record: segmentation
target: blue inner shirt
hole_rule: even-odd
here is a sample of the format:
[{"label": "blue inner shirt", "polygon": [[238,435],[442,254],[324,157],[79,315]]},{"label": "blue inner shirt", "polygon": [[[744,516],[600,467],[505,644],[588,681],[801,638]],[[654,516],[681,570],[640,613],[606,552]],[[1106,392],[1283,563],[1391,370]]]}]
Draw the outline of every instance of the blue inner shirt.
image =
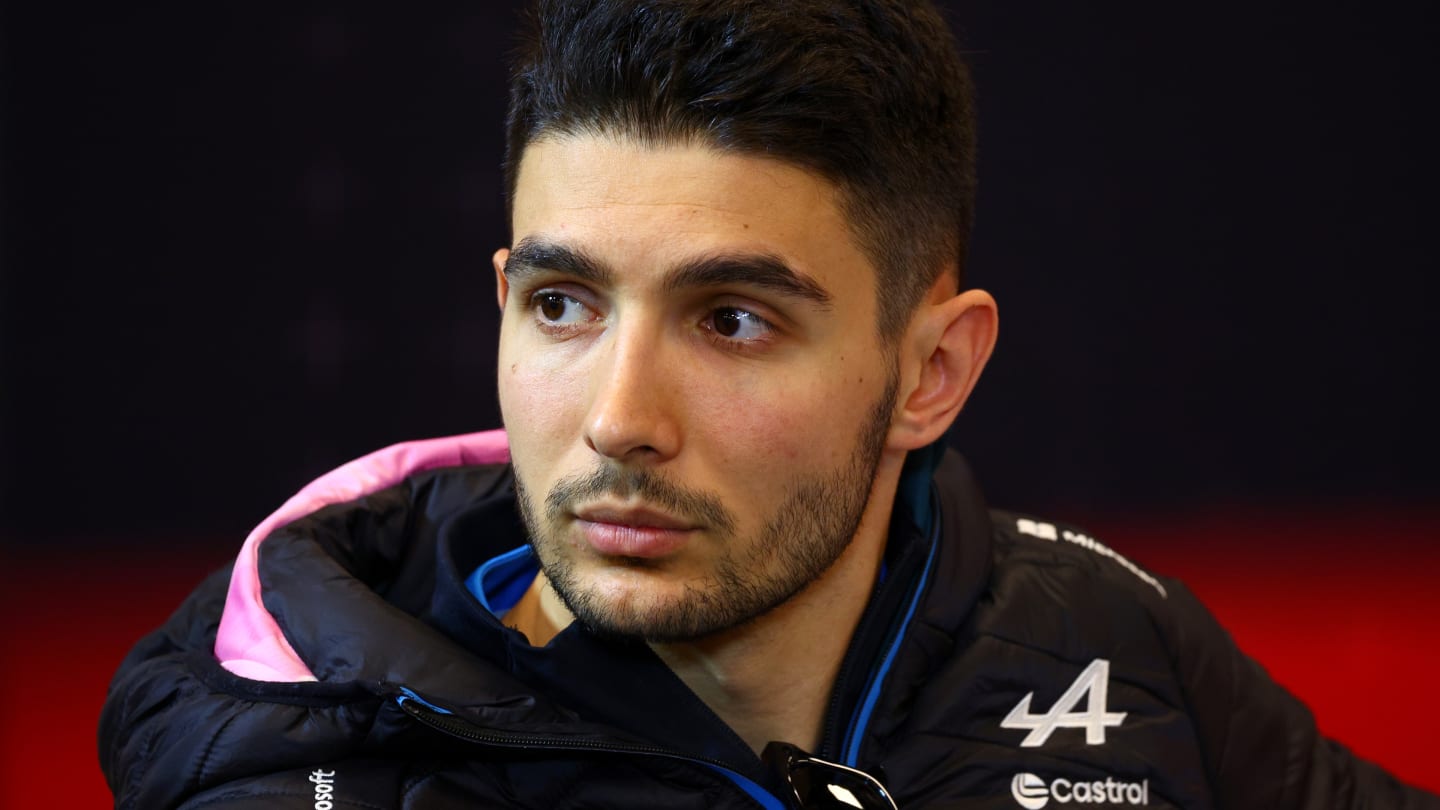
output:
[{"label": "blue inner shirt", "polygon": [[538,561],[529,545],[522,546],[490,559],[473,571],[465,581],[466,588],[477,598],[484,607],[497,617],[502,617],[519,601],[531,584],[538,572]]}]

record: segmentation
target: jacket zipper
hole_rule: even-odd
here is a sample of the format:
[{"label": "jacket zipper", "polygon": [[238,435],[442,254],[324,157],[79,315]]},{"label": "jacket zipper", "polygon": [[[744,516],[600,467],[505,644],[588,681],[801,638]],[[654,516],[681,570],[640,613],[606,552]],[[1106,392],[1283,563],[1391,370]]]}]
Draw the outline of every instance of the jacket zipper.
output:
[{"label": "jacket zipper", "polygon": [[[850,741],[849,736],[855,719],[853,714],[861,709],[858,705],[852,710],[852,715],[848,717],[841,717],[841,697],[844,693],[843,689],[854,674],[855,666],[848,655],[836,679],[827,709],[827,720],[820,750],[819,756],[834,762],[843,763],[844,749],[848,747]],[[875,666],[882,659],[897,640],[896,628],[892,626],[880,647],[879,655],[866,674],[867,685],[873,678]],[[853,763],[844,763],[852,767],[859,767]],[[860,696],[863,703],[864,692]]]},{"label": "jacket zipper", "polygon": [[[479,728],[468,721],[433,708],[420,699],[402,695],[397,697],[397,703],[409,715],[424,725],[445,734],[468,742],[519,750],[586,751],[660,757],[706,766],[745,778],[731,766],[712,758],[688,755],[656,746],[621,744],[584,740],[562,740],[551,737],[509,733]],[[784,801],[770,793],[777,805],[784,806]],[[751,801],[757,801],[741,790]]]},{"label": "jacket zipper", "polygon": [[[860,705],[854,706],[850,717],[842,717],[841,697],[856,668],[853,656],[847,654],[831,692],[819,756],[852,767],[859,767],[857,762],[845,762],[845,751],[851,748],[853,728]],[[866,688],[859,697],[862,704],[873,683],[879,665],[902,639],[910,618],[903,607],[892,620],[879,650],[879,655],[872,661],[866,675]],[[938,525],[932,525],[929,538],[930,548],[901,604],[913,601],[919,589],[923,588],[940,538]],[[933,485],[930,495],[932,510],[938,510]]]}]

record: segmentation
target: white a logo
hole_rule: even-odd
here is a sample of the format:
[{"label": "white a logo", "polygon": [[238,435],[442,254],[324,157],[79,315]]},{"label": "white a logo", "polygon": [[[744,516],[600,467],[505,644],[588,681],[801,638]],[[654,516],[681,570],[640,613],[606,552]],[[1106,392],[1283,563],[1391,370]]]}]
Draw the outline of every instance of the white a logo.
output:
[{"label": "white a logo", "polygon": [[[1044,744],[1056,728],[1083,728],[1086,732],[1086,742],[1089,746],[1105,744],[1105,727],[1119,727],[1127,714],[1107,712],[1109,661],[1104,659],[1096,659],[1086,667],[1046,714],[1034,714],[1030,711],[1034,692],[1026,695],[1001,722],[1001,728],[1029,730],[1029,734],[1020,742],[1020,747],[1038,747]],[[1088,698],[1086,711],[1075,711],[1075,707],[1088,692]]]}]

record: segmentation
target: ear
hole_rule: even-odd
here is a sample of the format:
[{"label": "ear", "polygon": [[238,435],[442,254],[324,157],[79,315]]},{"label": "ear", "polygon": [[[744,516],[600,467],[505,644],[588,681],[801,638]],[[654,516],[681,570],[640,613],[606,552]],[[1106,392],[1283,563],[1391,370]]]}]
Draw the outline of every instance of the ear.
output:
[{"label": "ear", "polygon": [[998,331],[998,312],[993,296],[982,290],[971,290],[948,297],[934,290],[920,306],[906,331],[901,348],[902,378],[901,401],[891,425],[889,443],[891,447],[908,450],[923,447],[939,439],[956,417],[969,396],[993,350]]},{"label": "ear", "polygon": [[508,294],[508,279],[504,272],[504,268],[510,254],[509,248],[500,248],[493,254],[492,259],[496,276],[496,292],[498,305],[503,314]]}]

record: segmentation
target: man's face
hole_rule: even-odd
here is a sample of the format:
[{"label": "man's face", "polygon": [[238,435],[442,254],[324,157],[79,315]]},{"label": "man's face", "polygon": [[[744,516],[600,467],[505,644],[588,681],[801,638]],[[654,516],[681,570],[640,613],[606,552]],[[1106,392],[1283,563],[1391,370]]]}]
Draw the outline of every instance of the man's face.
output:
[{"label": "man's face", "polygon": [[895,405],[894,358],[877,342],[875,270],[852,239],[831,184],[790,165],[684,145],[649,147],[606,137],[582,136],[536,142],[525,151],[514,199],[514,248],[496,255],[503,317],[498,386],[524,516],[543,571],[572,614],[596,630],[659,642],[699,638],[737,625],[783,602],[832,567],[877,501],[871,487]]}]

